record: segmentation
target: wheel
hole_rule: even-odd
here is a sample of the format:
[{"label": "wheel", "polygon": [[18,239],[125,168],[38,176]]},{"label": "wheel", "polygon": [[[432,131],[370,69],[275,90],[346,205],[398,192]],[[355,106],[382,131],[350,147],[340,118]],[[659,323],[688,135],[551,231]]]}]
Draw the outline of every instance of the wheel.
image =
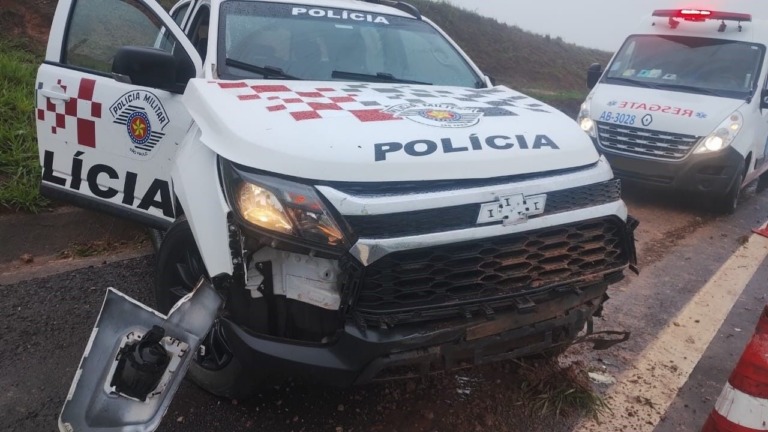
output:
[{"label": "wheel", "polygon": [[757,188],[757,192],[759,193],[763,191],[768,188],[768,172],[766,172],[761,175],[760,175]]},{"label": "wheel", "polygon": [[148,228],[148,234],[155,253],[159,251],[165,232],[154,228]]},{"label": "wheel", "polygon": [[716,198],[714,202],[714,209],[717,213],[726,214],[733,214],[737,208],[741,194],[741,188],[745,178],[745,174],[744,170],[740,168],[739,170],[740,174],[725,194]]},{"label": "wheel", "polygon": [[[176,221],[166,233],[157,253],[155,291],[157,307],[160,312],[167,313],[179,299],[191,291],[201,278],[208,276],[188,222],[183,218]],[[218,396],[234,399],[244,399],[252,395],[256,390],[258,381],[230,351],[218,319],[196,353],[187,375],[191,380],[204,389]]]}]

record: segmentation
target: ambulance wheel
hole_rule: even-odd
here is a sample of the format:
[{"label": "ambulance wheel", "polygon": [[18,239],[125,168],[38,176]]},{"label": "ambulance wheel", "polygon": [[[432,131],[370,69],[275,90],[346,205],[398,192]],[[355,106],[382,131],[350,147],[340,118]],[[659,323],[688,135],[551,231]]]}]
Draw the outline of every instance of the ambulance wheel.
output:
[{"label": "ambulance wheel", "polygon": [[764,172],[759,178],[757,188],[757,192],[759,193],[767,189],[768,189],[768,172]]},{"label": "ambulance wheel", "polygon": [[[194,288],[202,277],[208,278],[204,265],[189,224],[184,217],[174,223],[166,233],[157,254],[155,293],[158,310],[163,313],[168,313],[175,303]],[[218,320],[217,320],[196,353],[187,375],[194,383],[215,395],[232,399],[244,399],[255,394],[257,380],[249,374],[242,364],[230,351]]]},{"label": "ambulance wheel", "polygon": [[741,194],[742,184],[746,176],[742,168],[741,173],[735,180],[729,189],[724,195],[717,197],[714,202],[714,209],[717,213],[724,214],[733,214],[737,208]]}]

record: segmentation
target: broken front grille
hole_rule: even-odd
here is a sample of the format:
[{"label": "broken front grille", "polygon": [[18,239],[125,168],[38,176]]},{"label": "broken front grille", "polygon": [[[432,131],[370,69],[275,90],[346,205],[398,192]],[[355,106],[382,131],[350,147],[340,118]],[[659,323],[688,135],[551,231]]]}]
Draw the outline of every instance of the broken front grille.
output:
[{"label": "broken front grille", "polygon": [[[476,227],[479,213],[482,204],[476,203],[457,206],[371,216],[346,216],[345,218],[356,235],[362,238],[389,238],[436,233]],[[539,217],[576,210],[588,207],[602,205],[620,200],[621,194],[620,180],[614,180],[546,193],[547,199],[544,213],[533,217]]]},{"label": "broken front grille", "polygon": [[632,237],[624,223],[616,216],[504,236],[429,248],[391,253],[365,269],[355,308],[367,321],[388,324],[429,319],[470,315],[475,312],[488,313],[491,306],[496,307],[506,301],[509,306],[523,306],[528,302],[524,296],[535,294],[552,287],[583,283],[590,276],[590,282],[602,281],[600,275],[620,271],[629,263]]},{"label": "broken front grille", "polygon": [[685,158],[693,149],[701,138],[696,136],[651,130],[601,122],[598,122],[598,141],[601,147],[614,152],[632,155],[649,157],[666,160],[679,160]]}]

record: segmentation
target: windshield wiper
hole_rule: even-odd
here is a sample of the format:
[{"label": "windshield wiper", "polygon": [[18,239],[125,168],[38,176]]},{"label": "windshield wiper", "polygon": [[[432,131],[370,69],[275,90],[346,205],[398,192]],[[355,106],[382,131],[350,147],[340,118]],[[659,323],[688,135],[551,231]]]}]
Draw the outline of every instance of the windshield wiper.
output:
[{"label": "windshield wiper", "polygon": [[374,74],[367,74],[343,71],[334,70],[331,75],[332,78],[343,79],[349,79],[359,81],[369,81],[387,83],[402,83],[411,84],[432,85],[432,83],[422,82],[398,78],[389,73],[381,72]]},{"label": "windshield wiper", "polygon": [[226,58],[225,62],[227,66],[230,66],[250,72],[256,73],[261,75],[265,78],[272,78],[270,77],[292,80],[300,80],[300,78],[287,74],[280,68],[268,65],[263,66],[258,66],[236,60],[230,58]]},{"label": "windshield wiper", "polygon": [[607,79],[631,84],[636,85],[641,87],[652,88],[657,88],[654,84],[646,82],[636,80],[622,77],[612,77],[608,76],[610,77],[606,77]]},{"label": "windshield wiper", "polygon": [[716,92],[711,90],[693,86],[680,84],[664,83],[656,84],[657,88],[666,89],[672,89],[685,90],[693,92],[707,95],[720,96],[720,94]]}]

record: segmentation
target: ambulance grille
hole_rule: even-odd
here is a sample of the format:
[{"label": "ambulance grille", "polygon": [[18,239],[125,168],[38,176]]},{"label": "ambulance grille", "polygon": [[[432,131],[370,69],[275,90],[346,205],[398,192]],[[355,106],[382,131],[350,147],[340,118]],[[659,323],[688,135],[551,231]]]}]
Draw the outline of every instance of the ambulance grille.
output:
[{"label": "ambulance grille", "polygon": [[[361,238],[388,238],[429,234],[471,228],[476,227],[481,203],[455,206],[371,216],[345,216],[346,220],[356,235]],[[589,207],[606,204],[620,200],[621,196],[621,187],[620,180],[614,179],[609,181],[556,191],[547,193],[547,199],[544,213],[533,218],[572,211]]]},{"label": "ambulance grille", "polygon": [[601,122],[598,122],[598,142],[603,149],[618,153],[636,156],[640,156],[665,160],[680,160],[686,157],[694,148],[701,138],[696,136],[651,130]]},{"label": "ambulance grille", "polygon": [[521,299],[557,287],[574,288],[573,284],[584,283],[588,277],[590,283],[610,282],[608,275],[620,276],[620,272],[629,264],[634,248],[631,231],[616,216],[597,219],[503,236],[389,254],[365,269],[355,307],[356,311],[369,322],[388,324],[470,315],[525,304]]}]

